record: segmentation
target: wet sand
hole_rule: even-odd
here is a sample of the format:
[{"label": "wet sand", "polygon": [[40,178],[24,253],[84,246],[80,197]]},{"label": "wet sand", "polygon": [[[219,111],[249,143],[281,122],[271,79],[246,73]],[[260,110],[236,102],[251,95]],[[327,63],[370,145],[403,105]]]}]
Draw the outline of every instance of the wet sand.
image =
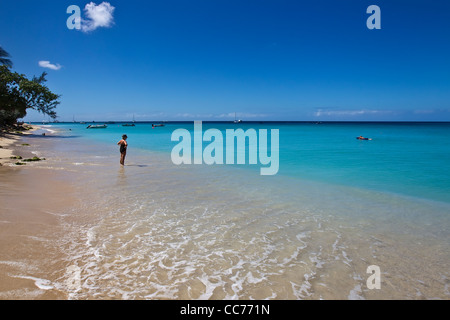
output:
[{"label": "wet sand", "polygon": [[[0,299],[63,299],[67,297],[57,290],[48,286],[52,279],[59,276],[57,270],[62,269],[56,266],[61,260],[61,251],[55,249],[62,230],[58,213],[71,206],[74,200],[71,195],[71,186],[67,177],[63,172],[36,168],[29,164],[22,166],[13,165],[17,160],[8,159],[13,155],[19,155],[24,158],[32,156],[32,139],[25,139],[31,135],[23,136],[9,134],[2,137],[0,145],[2,145],[0,157],[3,164],[0,169]],[[22,143],[30,143],[30,146],[22,146]]]}]

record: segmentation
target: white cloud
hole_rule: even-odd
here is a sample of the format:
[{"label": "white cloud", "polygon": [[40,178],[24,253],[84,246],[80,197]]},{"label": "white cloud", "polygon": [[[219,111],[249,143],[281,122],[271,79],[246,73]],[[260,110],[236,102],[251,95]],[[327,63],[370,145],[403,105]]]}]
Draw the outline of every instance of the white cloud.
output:
[{"label": "white cloud", "polygon": [[416,114],[431,114],[436,112],[436,110],[435,110],[429,109],[431,110],[414,110],[413,113]]},{"label": "white cloud", "polygon": [[356,116],[367,115],[384,114],[388,114],[392,113],[392,111],[386,110],[325,110],[319,109],[313,114],[317,117],[326,116]]},{"label": "white cloud", "polygon": [[227,118],[234,120],[235,116],[238,118],[243,118],[247,119],[254,118],[264,118],[269,117],[269,114],[259,113],[227,113],[223,114],[215,115],[216,118],[224,118],[228,120]]},{"label": "white cloud", "polygon": [[[235,119],[235,113],[225,113],[219,114],[207,113],[203,114],[197,113],[199,114],[187,113],[179,113],[174,115],[176,119],[177,118],[192,119],[199,120],[203,119],[223,121],[230,121]],[[236,116],[240,119],[246,120],[250,120],[254,118],[265,118],[269,116],[268,114],[248,113],[237,113]]]},{"label": "white cloud", "polygon": [[84,32],[89,32],[94,30],[100,27],[109,27],[113,25],[114,21],[113,13],[115,9],[109,2],[103,2],[97,6],[94,2],[90,2],[85,6],[84,10],[86,15],[88,19],[81,19],[81,30]]},{"label": "white cloud", "polygon": [[60,70],[62,66],[58,64],[53,64],[49,62],[51,61],[39,61],[39,66],[45,68],[47,68],[53,70]]},{"label": "white cloud", "polygon": [[177,113],[176,115],[175,113],[175,118],[183,118],[196,119],[211,118],[211,115],[200,114],[184,113]]}]

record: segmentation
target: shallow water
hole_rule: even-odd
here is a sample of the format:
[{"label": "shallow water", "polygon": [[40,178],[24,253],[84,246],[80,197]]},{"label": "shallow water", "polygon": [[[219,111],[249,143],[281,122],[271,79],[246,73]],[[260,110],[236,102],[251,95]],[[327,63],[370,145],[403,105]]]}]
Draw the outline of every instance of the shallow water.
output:
[{"label": "shallow water", "polygon": [[[54,265],[55,270],[46,278],[31,271],[20,276],[44,279],[39,290],[56,290],[63,298],[78,299],[422,299],[449,299],[449,203],[429,198],[396,193],[382,188],[367,188],[330,179],[326,181],[296,174],[286,174],[289,166],[277,176],[263,177],[253,168],[237,166],[173,166],[169,153],[162,147],[156,151],[133,147],[131,135],[126,167],[120,167],[116,141],[104,144],[110,133],[98,133],[105,137],[87,137],[75,128],[69,132],[63,125],[59,137],[31,138],[38,154],[44,149],[47,160],[21,170],[36,169],[65,172],[73,188],[74,204],[55,213],[60,221],[59,241],[53,244],[52,251],[61,252],[60,262]],[[370,290],[365,283],[370,275],[366,271],[371,264],[381,268],[381,290]]]}]

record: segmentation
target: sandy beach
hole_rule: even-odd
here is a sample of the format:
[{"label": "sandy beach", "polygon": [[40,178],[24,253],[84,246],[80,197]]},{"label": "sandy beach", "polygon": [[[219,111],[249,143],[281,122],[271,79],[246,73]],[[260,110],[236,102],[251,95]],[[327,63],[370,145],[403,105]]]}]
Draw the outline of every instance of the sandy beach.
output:
[{"label": "sandy beach", "polygon": [[25,131],[21,131],[6,133],[0,133],[0,166],[12,165],[17,162],[17,159],[11,159],[11,157],[19,156],[24,157],[30,156],[30,152],[29,152],[23,147],[27,146],[22,144],[22,139],[21,138],[32,135],[34,131],[39,130],[41,127],[34,125],[26,125],[26,127],[31,129]]},{"label": "sandy beach", "polygon": [[[33,132],[41,128],[34,126],[23,134],[11,133],[2,134],[0,141],[0,162],[0,200],[1,204],[0,217],[0,299],[14,300],[29,299],[63,299],[67,297],[48,286],[48,275],[49,265],[61,260],[60,254],[55,252],[48,244],[56,240],[60,234],[60,225],[55,212],[70,205],[71,200],[69,183],[60,180],[61,173],[43,169],[15,165],[20,160],[9,158],[15,156],[20,156],[24,159],[35,155],[29,150],[34,147],[32,139]],[[30,276],[30,273],[42,275],[40,277]],[[54,266],[49,269],[57,270],[60,268]]]},{"label": "sandy beach", "polygon": [[14,136],[10,134],[6,134],[5,136],[0,136],[0,165],[3,165],[7,163],[12,163],[12,160],[9,158],[14,155],[14,150],[13,148],[14,146],[20,138],[18,136]]}]

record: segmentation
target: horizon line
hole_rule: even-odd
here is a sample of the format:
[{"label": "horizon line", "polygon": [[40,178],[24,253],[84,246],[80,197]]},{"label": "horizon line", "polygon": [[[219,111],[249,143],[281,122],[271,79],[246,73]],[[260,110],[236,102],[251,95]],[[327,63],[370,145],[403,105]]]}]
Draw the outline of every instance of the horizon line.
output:
[{"label": "horizon line", "polygon": [[[450,123],[450,120],[323,120],[317,121],[319,120],[250,120],[246,121],[242,120],[239,124],[250,123],[310,123],[314,124],[331,123]],[[196,121],[201,121],[204,123],[233,123],[234,125],[234,120],[144,120],[140,121],[114,120],[99,120],[85,121],[81,120],[82,121],[26,121],[23,123],[42,124],[70,124],[105,123],[113,124],[116,123],[182,123],[193,123]]]}]

